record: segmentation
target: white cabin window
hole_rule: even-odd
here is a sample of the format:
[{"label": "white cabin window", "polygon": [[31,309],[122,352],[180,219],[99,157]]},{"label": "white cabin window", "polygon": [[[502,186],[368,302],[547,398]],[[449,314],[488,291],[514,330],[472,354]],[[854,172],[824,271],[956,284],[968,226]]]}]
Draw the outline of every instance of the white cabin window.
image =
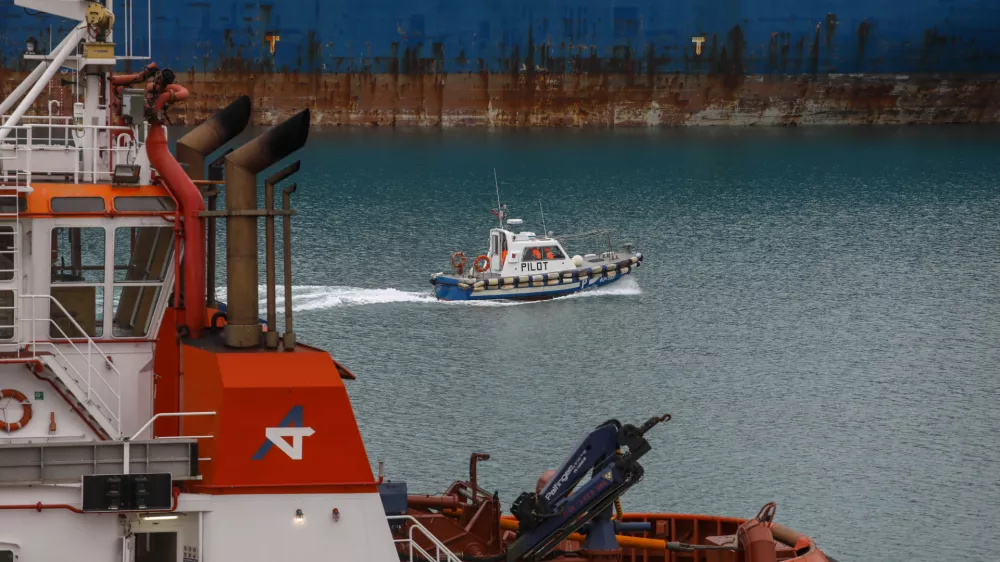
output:
[{"label": "white cabin window", "polygon": [[173,238],[171,227],[124,227],[115,229],[115,255],[113,300],[114,308],[112,333],[114,337],[142,337],[146,336],[157,305],[170,262]]},{"label": "white cabin window", "polygon": [[68,319],[57,304],[50,305],[50,337],[61,339],[83,337],[76,325],[80,326],[85,334],[92,337],[103,336],[105,263],[105,229],[97,227],[80,228],[76,227],[58,227],[52,229],[51,295],[66,309],[73,321]]}]

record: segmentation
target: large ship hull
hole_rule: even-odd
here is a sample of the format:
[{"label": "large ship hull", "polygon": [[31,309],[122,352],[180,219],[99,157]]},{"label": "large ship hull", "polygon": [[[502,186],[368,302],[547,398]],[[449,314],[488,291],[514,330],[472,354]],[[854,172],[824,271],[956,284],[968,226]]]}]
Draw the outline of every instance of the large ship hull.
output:
[{"label": "large ship hull", "polygon": [[[196,123],[226,104],[230,91],[248,91],[255,102],[254,124],[274,124],[308,105],[315,124],[408,126],[586,126],[879,124],[1000,122],[1000,41],[984,22],[1000,21],[1000,9],[989,1],[957,0],[945,10],[931,0],[909,2],[904,12],[853,0],[830,1],[818,6],[750,0],[690,0],[674,4],[642,0],[622,6],[581,0],[507,3],[391,2],[370,5],[296,0],[282,3],[192,2],[153,2],[151,15],[138,2],[129,21],[148,21],[156,30],[151,41],[145,28],[116,38],[116,49],[138,56],[150,55],[182,76],[192,93],[188,107],[176,114],[176,122]],[[65,34],[66,20],[34,14],[0,0],[0,92],[10,91],[27,68],[20,59],[26,40],[34,37],[44,52],[50,37]]]}]

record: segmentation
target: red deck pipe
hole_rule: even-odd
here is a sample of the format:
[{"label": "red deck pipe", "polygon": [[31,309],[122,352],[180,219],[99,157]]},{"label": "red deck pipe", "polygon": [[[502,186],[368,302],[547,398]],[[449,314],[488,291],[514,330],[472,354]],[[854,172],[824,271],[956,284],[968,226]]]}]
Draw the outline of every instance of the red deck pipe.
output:
[{"label": "red deck pipe", "polygon": [[[184,253],[185,323],[192,338],[201,337],[206,318],[205,273],[205,239],[203,223],[199,213],[205,210],[205,204],[201,193],[170,152],[162,124],[154,123],[151,127],[146,143],[147,154],[152,165],[163,179],[166,187],[180,203],[184,219],[185,255]],[[167,92],[160,96],[176,95],[177,99],[183,99],[178,92]],[[187,90],[182,93],[186,96]]]}]

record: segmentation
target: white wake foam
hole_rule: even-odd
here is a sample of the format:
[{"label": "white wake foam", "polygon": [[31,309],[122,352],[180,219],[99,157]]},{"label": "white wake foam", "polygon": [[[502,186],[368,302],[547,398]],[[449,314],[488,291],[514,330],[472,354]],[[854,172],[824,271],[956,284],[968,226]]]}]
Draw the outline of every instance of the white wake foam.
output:
[{"label": "white wake foam", "polygon": [[[293,287],[293,312],[356,306],[401,303],[475,306],[514,306],[532,304],[545,301],[460,301],[450,302],[437,300],[430,289],[424,292],[414,291],[406,291],[393,288],[364,288],[344,286],[331,286],[306,285]],[[557,300],[603,296],[628,296],[642,294],[641,290],[634,278],[628,277],[608,286],[589,290],[551,300]],[[279,285],[276,289],[276,307],[280,314],[284,310],[284,288]],[[262,285],[258,287],[259,293],[259,309],[262,314],[266,311],[266,287]],[[217,290],[217,299],[226,303],[226,290],[223,286]]]}]

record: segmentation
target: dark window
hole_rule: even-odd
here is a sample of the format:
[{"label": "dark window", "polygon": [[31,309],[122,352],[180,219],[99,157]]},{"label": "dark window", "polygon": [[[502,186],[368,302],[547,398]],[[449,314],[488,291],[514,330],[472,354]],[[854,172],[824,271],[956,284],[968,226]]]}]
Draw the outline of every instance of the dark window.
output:
[{"label": "dark window", "polygon": [[115,269],[114,278],[115,282],[156,282],[163,281],[166,275],[173,239],[171,226],[162,227],[123,227],[115,229]]},{"label": "dark window", "polygon": [[[8,198],[4,198],[4,201],[0,201],[0,213],[15,213],[15,205],[10,202]],[[27,206],[26,199],[18,196],[16,206],[16,212],[22,213],[27,210]],[[0,551],[0,556],[2,556],[2,551]],[[2,558],[0,558],[0,562],[2,562]]]},{"label": "dark window", "polygon": [[[15,328],[14,324],[16,304],[13,291],[9,290],[0,291],[0,339],[8,340],[14,337]],[[2,560],[2,551],[0,551],[0,560]]]},{"label": "dark window", "polygon": [[58,303],[50,303],[50,336],[54,338],[78,338],[87,335],[97,338],[103,334],[105,260],[105,230],[101,228],[56,227],[52,231],[54,253],[51,268],[51,295]]},{"label": "dark window", "polygon": [[71,213],[102,212],[105,210],[105,202],[103,198],[97,197],[56,197],[51,199],[51,205],[53,213]]},{"label": "dark window", "polygon": [[158,285],[132,286],[116,285],[114,289],[114,300],[113,335],[117,337],[146,337],[162,286]]},{"label": "dark window", "polygon": [[116,337],[143,337],[147,335],[170,263],[173,238],[171,227],[123,227],[115,230],[114,310],[112,335]]},{"label": "dark window", "polygon": [[[59,302],[73,320],[68,319],[56,303],[50,303],[50,317],[53,322],[50,329],[50,337],[57,339],[72,338],[83,338],[84,334],[93,337],[100,337],[103,333],[103,319],[104,287],[93,285],[89,286],[51,286],[51,296]],[[77,327],[82,328],[83,334]]]},{"label": "dark window", "polygon": [[51,281],[55,283],[104,283],[105,230],[99,227],[81,228],[57,227],[52,230],[53,244],[55,253],[53,257]]},{"label": "dark window", "polygon": [[0,281],[10,281],[14,279],[14,267],[16,256],[15,232],[13,226],[0,226]]},{"label": "dark window", "polygon": [[565,256],[558,246],[536,246],[523,249],[522,261],[545,261],[550,260],[565,259]]},{"label": "dark window", "polygon": [[114,198],[114,206],[116,211],[125,212],[154,212],[171,211],[175,210],[175,205],[173,200],[168,197],[136,197],[132,196],[128,197],[123,196]]}]

